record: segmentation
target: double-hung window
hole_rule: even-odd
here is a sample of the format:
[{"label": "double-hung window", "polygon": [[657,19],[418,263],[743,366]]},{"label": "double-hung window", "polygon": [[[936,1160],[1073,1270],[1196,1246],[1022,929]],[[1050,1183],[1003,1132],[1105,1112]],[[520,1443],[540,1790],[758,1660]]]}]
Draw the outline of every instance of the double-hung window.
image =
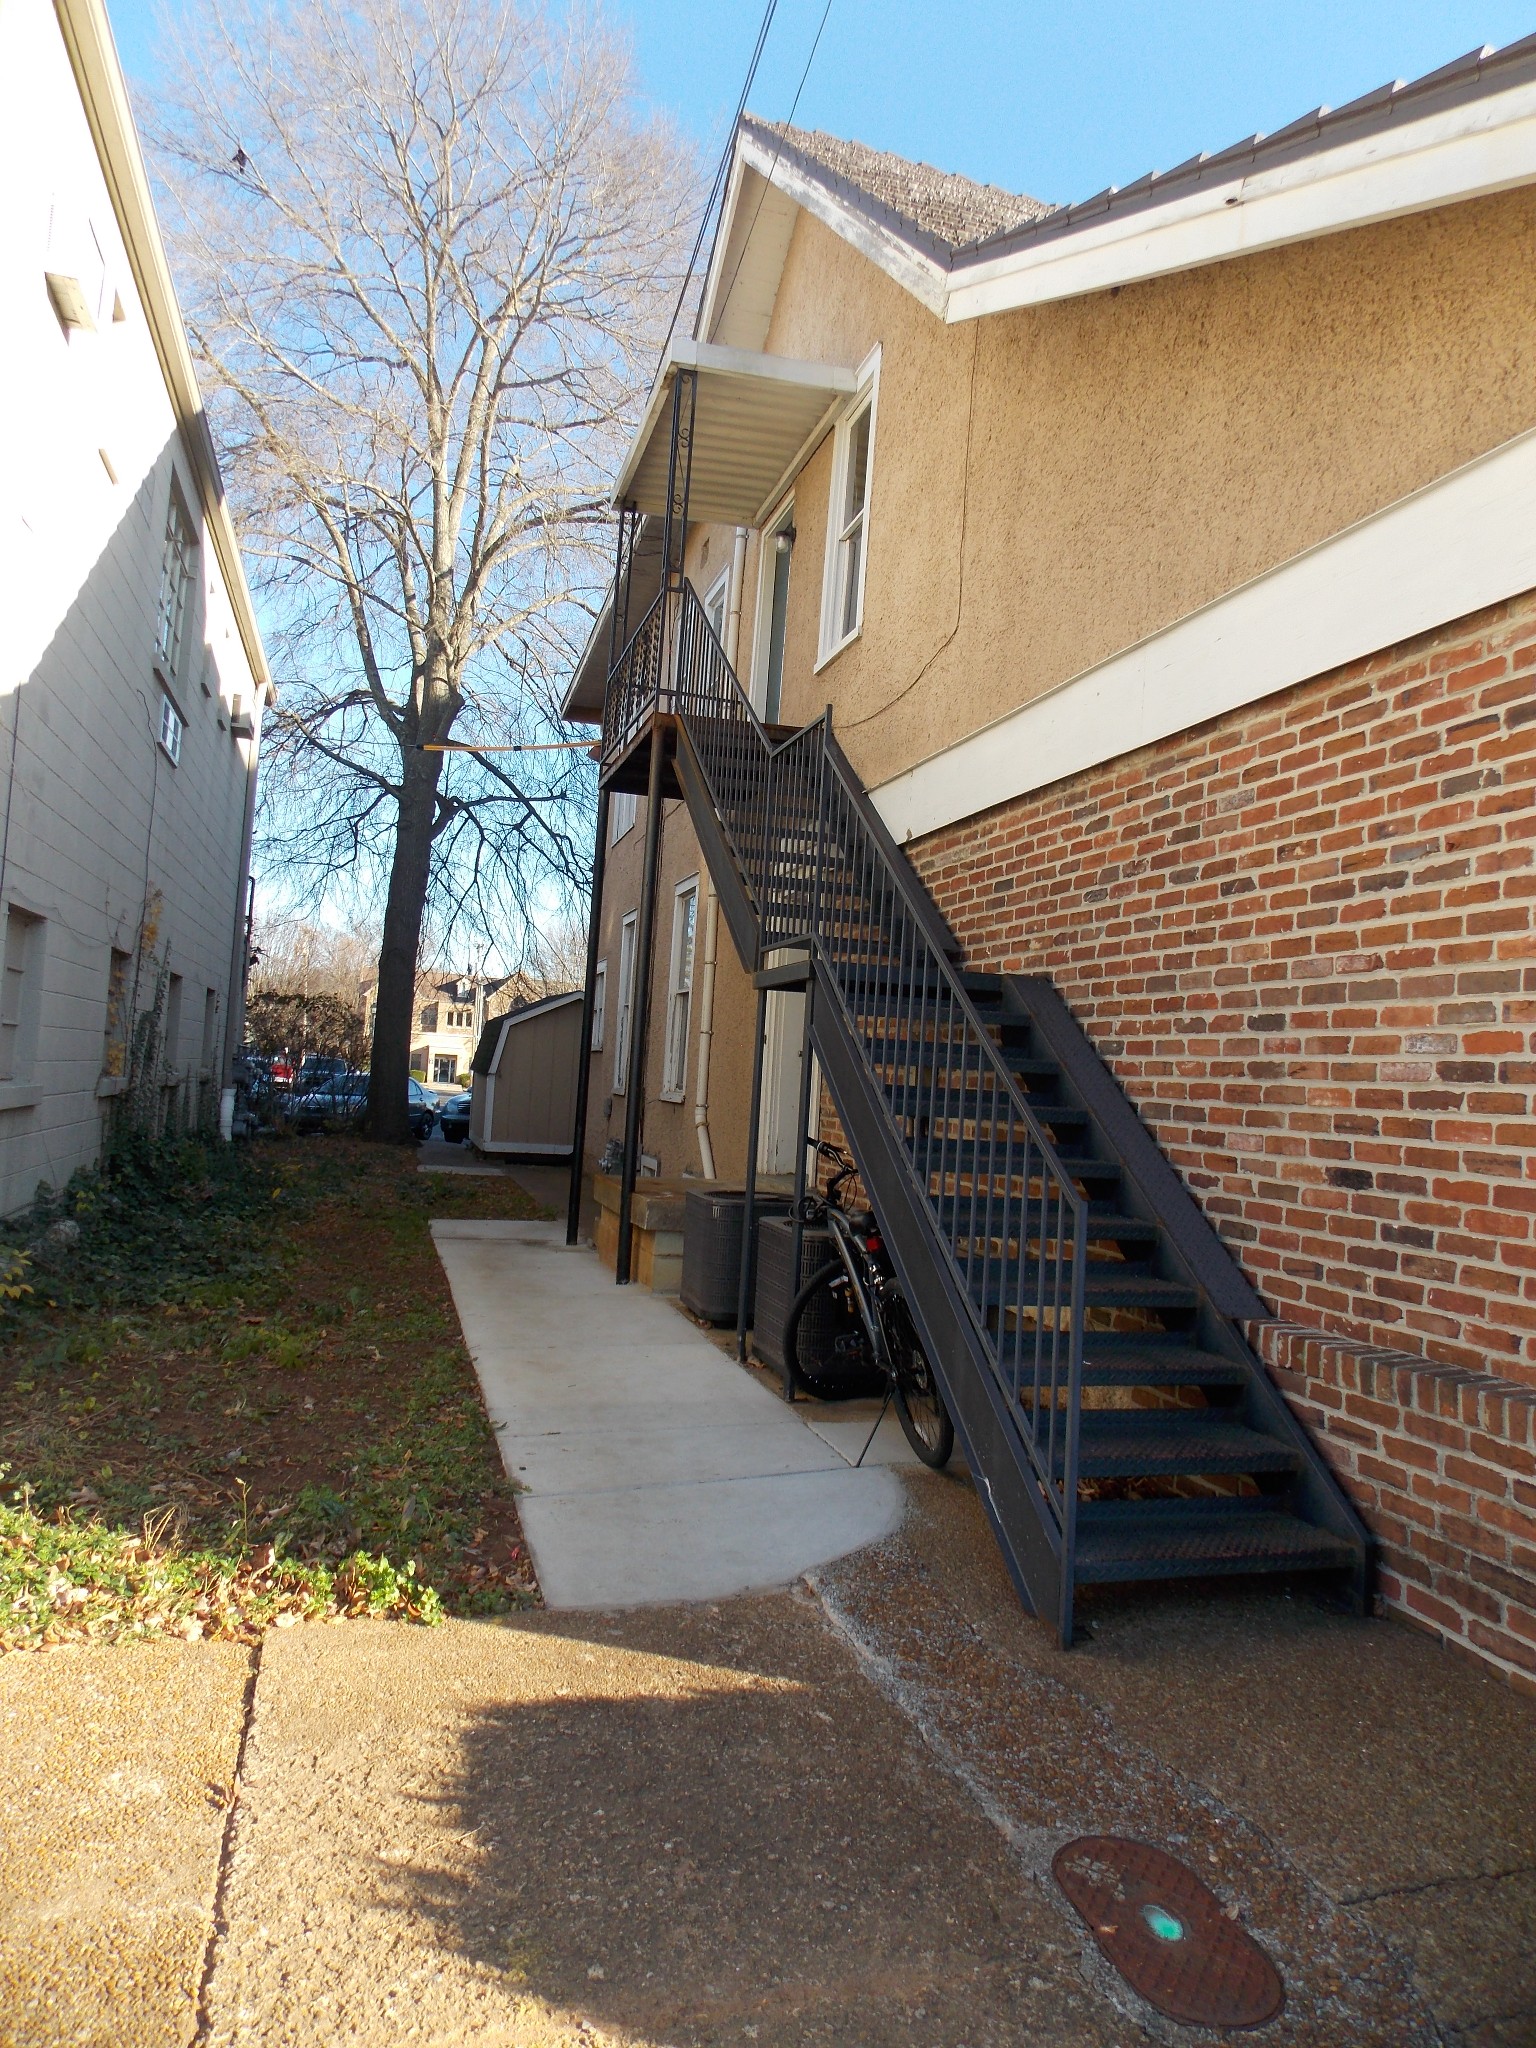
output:
[{"label": "double-hung window", "polygon": [[686,1079],[697,924],[698,878],[694,877],[679,885],[675,895],[671,953],[663,1086],[662,1094],[680,1098],[685,1088]]},{"label": "double-hung window", "polygon": [[184,727],[181,716],[169,695],[162,691],[161,697],[158,736],[159,743],[173,764],[179,764]]},{"label": "double-hung window", "polygon": [[610,844],[615,844],[632,829],[636,821],[638,806],[638,793],[621,791],[612,793],[610,800]]},{"label": "double-hung window", "polygon": [[155,652],[156,660],[167,680],[174,680],[177,673],[191,610],[197,558],[197,536],[178,485],[173,479],[171,486],[158,606]]},{"label": "double-hung window", "polygon": [[624,918],[621,929],[616,1040],[613,1082],[613,1094],[622,1095],[627,1091],[637,938],[637,912],[631,912]]},{"label": "double-hung window", "polygon": [[858,634],[862,626],[877,383],[872,378],[838,427],[835,440],[820,653],[824,662]]},{"label": "double-hung window", "polygon": [[3,963],[0,967],[0,1083],[24,1083],[31,1080],[37,1042],[44,931],[44,920],[13,905],[8,908],[5,917]]}]

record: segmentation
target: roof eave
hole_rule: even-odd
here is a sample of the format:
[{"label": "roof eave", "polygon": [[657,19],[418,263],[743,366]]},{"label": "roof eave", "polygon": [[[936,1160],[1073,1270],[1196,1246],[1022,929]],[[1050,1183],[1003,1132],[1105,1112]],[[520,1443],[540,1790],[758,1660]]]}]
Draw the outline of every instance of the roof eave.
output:
[{"label": "roof eave", "polygon": [[208,423],[152,201],[146,169],[111,28],[101,0],[54,0],[55,11],[165,384],[255,684],[272,698],[275,694]]}]

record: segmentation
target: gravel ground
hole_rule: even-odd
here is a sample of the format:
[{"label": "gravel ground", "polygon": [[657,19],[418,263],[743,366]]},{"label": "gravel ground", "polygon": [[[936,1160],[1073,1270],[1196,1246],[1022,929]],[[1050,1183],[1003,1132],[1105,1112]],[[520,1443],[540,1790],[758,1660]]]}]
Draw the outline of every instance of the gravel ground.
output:
[{"label": "gravel ground", "polygon": [[1047,1874],[1054,1847],[1078,1832],[1121,1832],[1157,1840],[1200,1871],[1284,1970],[1286,2010],[1252,2039],[1286,2048],[1527,2048],[1536,2038],[1531,1872],[1536,1866],[1534,1704],[1396,1624],[1357,1624],[1283,1590],[1103,1597],[1087,1604],[1090,1640],[1063,1658],[1019,1612],[968,1484],[920,1473],[900,1532],[791,1591],[706,1605],[575,1616],[535,1612],[426,1630],[366,1621],[272,1633],[258,1651],[206,1643],[16,1655],[0,1669],[0,2044],[7,2048],[426,2043],[704,2048],[704,2044],[1100,2048],[1221,2038],[1164,2023],[1109,1972]]}]

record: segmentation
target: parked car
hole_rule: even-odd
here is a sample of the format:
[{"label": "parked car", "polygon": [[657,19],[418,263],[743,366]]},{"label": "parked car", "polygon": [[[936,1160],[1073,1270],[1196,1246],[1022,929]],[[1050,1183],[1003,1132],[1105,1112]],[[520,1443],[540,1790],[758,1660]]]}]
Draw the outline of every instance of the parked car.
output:
[{"label": "parked car", "polygon": [[[288,1119],[295,1130],[300,1132],[351,1127],[361,1120],[368,1102],[369,1077],[367,1073],[341,1075],[292,1099]],[[430,1136],[436,1117],[436,1103],[429,1091],[413,1079],[408,1082],[411,1134],[418,1143]]]},{"label": "parked car", "polygon": [[472,1099],[471,1092],[466,1091],[450,1097],[440,1104],[438,1112],[438,1126],[440,1134],[446,1141],[459,1144],[466,1140],[469,1128]]},{"label": "parked car", "polygon": [[297,1092],[306,1093],[323,1088],[337,1080],[349,1077],[353,1071],[349,1062],[340,1056],[307,1054],[301,1064],[294,1084]]}]

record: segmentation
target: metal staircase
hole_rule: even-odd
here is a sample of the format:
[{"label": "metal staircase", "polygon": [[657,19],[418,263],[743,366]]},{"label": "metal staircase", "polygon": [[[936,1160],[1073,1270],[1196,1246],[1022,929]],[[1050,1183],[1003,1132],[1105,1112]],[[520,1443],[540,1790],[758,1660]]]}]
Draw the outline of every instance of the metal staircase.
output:
[{"label": "metal staircase", "polygon": [[692,589],[665,591],[625,646],[609,678],[603,749],[605,779],[614,779],[656,719],[670,726],[676,786],[687,802],[739,953],[760,968],[770,955],[800,958],[811,1005],[810,1036],[1005,1558],[1026,1603],[1070,1644],[1075,1587],[1092,1582],[1302,1570],[1335,1573],[1357,1608],[1367,1598],[1367,1535],[1315,1449],[1240,1334],[1239,1321],[1267,1313],[1048,981],[968,973],[943,917],[886,831],[832,733],[830,715],[785,737],[757,720]]}]

